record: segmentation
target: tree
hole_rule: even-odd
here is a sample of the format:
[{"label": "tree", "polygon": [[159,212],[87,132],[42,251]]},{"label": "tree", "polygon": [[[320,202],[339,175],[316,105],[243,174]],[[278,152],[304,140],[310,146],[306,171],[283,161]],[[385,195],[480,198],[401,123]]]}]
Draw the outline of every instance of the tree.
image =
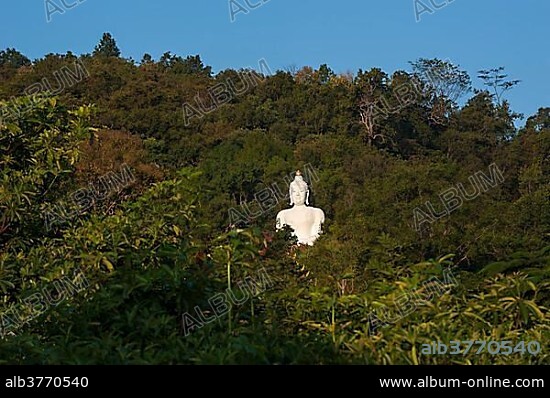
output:
[{"label": "tree", "polygon": [[115,40],[109,32],[103,34],[103,36],[99,43],[95,48],[93,52],[93,56],[112,57],[119,57],[121,53],[117,45]]},{"label": "tree", "polygon": [[321,65],[318,71],[319,79],[320,84],[324,84],[328,83],[331,79],[335,77],[335,73],[332,70],[327,64],[322,64],[324,65]]},{"label": "tree", "polygon": [[0,121],[0,179],[2,183],[0,190],[0,249],[12,238],[19,239],[23,237],[30,239],[41,236],[49,230],[51,218],[48,217],[57,200],[64,195],[63,190],[79,156],[78,145],[93,136],[95,130],[88,124],[92,111],[91,107],[83,106],[74,111],[69,111],[54,98],[42,102],[36,97],[20,97],[5,103],[0,103],[0,111],[9,113],[13,116],[9,123],[4,124]]},{"label": "tree", "polygon": [[189,75],[199,75],[209,77],[211,76],[211,66],[205,66],[200,57],[200,55],[188,56],[185,59],[180,56],[174,55],[170,52],[166,52],[160,57],[159,63],[166,69],[176,74]]},{"label": "tree", "polygon": [[550,130],[550,107],[546,107],[539,109],[536,115],[529,117],[526,123],[526,128],[532,130],[536,132],[541,132],[544,130]]},{"label": "tree", "polygon": [[30,66],[31,62],[28,58],[18,51],[13,48],[7,48],[6,50],[0,51],[0,67],[5,66],[9,66],[14,68],[18,68],[22,66]]},{"label": "tree", "polygon": [[427,59],[421,58],[414,62],[409,62],[412,66],[414,75],[422,84],[431,101],[432,110],[430,115],[432,120],[440,125],[449,114],[458,99],[459,99],[471,89],[471,80],[467,72],[448,61],[444,61],[436,58],[432,59]]},{"label": "tree", "polygon": [[489,87],[492,92],[492,95],[498,105],[503,105],[503,94],[521,82],[521,80],[506,80],[508,76],[506,73],[503,73],[505,67],[501,67],[483,70],[478,71],[478,77],[483,81],[485,86]]},{"label": "tree", "polygon": [[141,65],[148,64],[152,63],[153,61],[151,54],[145,53],[142,58],[140,62]]},{"label": "tree", "polygon": [[381,70],[377,68],[373,68],[368,72],[359,71],[355,83],[359,106],[360,121],[364,128],[364,139],[370,147],[376,139],[380,138],[385,141],[385,135],[375,132],[376,119],[381,116],[379,102],[381,97],[387,90],[387,75]]},{"label": "tree", "polygon": [[180,69],[183,74],[192,75],[196,75],[211,76],[211,66],[205,66],[200,57],[200,55],[196,55],[194,56],[187,56],[181,63],[181,67]]}]

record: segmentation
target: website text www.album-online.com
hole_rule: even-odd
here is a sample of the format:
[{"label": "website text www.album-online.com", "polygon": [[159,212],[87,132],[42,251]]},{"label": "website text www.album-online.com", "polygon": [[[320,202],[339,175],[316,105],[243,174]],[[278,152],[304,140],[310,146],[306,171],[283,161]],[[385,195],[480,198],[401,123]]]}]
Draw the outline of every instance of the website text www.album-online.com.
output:
[{"label": "website text www.album-online.com", "polygon": [[424,388],[448,387],[455,388],[461,387],[480,388],[509,388],[513,387],[526,388],[544,388],[545,384],[543,379],[530,379],[518,378],[513,381],[506,378],[501,379],[487,376],[483,378],[470,378],[463,380],[456,378],[440,378],[429,376],[424,378],[414,379],[406,378],[380,378],[379,381],[381,387],[397,388],[401,387]]}]

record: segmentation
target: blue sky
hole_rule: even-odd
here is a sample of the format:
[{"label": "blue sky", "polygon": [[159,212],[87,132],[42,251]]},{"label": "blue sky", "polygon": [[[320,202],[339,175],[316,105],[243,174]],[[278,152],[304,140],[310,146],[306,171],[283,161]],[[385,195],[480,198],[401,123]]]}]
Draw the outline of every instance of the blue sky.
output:
[{"label": "blue sky", "polygon": [[[248,11],[234,14],[234,23],[230,19],[230,0],[49,0],[50,20],[48,24],[45,0],[13,0],[2,4],[2,23],[0,27],[0,48],[14,47],[33,59],[51,52],[65,53],[68,49],[78,54],[91,52],[104,31],[112,32],[125,57],[131,57],[139,61],[146,51],[157,58],[166,51],[182,55],[197,54],[216,71],[230,67],[235,68],[256,66],[263,57],[273,69],[282,69],[291,65],[316,67],[326,62],[336,72],[355,71],[377,66],[390,73],[398,69],[409,70],[408,61],[422,57],[448,59],[466,69],[471,75],[476,86],[481,86],[475,72],[482,68],[505,66],[511,79],[521,79],[522,83],[506,95],[515,111],[531,115],[541,106],[550,106],[550,54],[549,50],[550,28],[550,2],[546,0],[402,0],[268,0],[231,0],[236,13],[239,4]],[[422,14],[418,23],[415,17],[415,2]],[[65,11],[54,13],[54,4]]]}]

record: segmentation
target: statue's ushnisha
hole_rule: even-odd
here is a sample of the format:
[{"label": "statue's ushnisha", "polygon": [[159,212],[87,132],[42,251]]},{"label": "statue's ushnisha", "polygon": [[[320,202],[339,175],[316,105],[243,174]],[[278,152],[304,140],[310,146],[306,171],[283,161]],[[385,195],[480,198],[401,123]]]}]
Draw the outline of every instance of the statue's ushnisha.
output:
[{"label": "statue's ushnisha", "polygon": [[312,245],[319,236],[321,232],[321,226],[325,220],[324,212],[320,208],[308,207],[309,191],[308,184],[304,181],[300,171],[298,170],[294,179],[291,183],[289,188],[290,200],[290,204],[294,206],[289,209],[283,210],[278,213],[276,221],[277,223],[276,228],[280,229],[285,225],[290,226],[293,230],[295,235],[298,239],[298,244]]}]

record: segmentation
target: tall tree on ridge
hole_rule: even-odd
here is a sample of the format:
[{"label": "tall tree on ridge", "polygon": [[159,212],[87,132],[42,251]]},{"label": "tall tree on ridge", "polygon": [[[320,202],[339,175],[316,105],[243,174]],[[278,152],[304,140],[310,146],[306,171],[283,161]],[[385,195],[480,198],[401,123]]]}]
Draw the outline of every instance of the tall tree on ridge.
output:
[{"label": "tall tree on ridge", "polygon": [[506,80],[508,76],[504,71],[504,67],[501,67],[483,70],[478,71],[478,76],[484,83],[484,85],[490,88],[492,92],[491,94],[498,106],[504,105],[503,94],[521,82],[521,80]]},{"label": "tall tree on ridge", "polygon": [[103,36],[99,43],[95,48],[93,52],[93,56],[114,57],[119,57],[121,53],[117,45],[115,40],[110,33],[106,32]]},{"label": "tall tree on ridge", "polygon": [[471,79],[467,72],[450,62],[438,59],[427,59],[421,58],[418,60],[410,63],[413,69],[413,73],[420,81],[423,85],[424,89],[431,99],[431,103],[432,111],[430,116],[433,122],[437,124],[442,124],[449,115],[458,100],[471,89]]}]

